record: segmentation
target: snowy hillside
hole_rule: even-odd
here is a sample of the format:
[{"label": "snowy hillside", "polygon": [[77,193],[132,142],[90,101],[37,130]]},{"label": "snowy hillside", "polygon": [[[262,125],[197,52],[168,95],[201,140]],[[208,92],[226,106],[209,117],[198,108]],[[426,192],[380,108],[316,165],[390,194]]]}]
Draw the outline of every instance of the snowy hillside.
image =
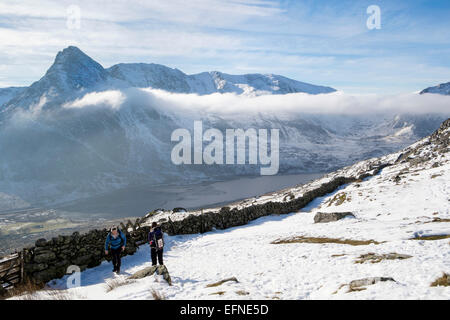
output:
[{"label": "snowy hillside", "polygon": [[446,83],[443,83],[437,86],[431,87],[425,89],[420,92],[422,94],[429,93],[446,95],[450,95],[450,82]]},{"label": "snowy hillside", "polygon": [[[101,266],[82,272],[80,288],[64,289],[66,278],[49,282],[48,289],[18,299],[52,298],[77,299],[153,299],[156,294],[168,299],[450,299],[449,286],[430,286],[434,281],[450,271],[449,240],[450,228],[450,118],[432,135],[398,152],[379,158],[363,161],[329,174],[311,183],[234,204],[239,207],[269,201],[282,201],[287,193],[296,197],[337,177],[355,177],[376,172],[374,168],[383,168],[378,174],[340,187],[332,193],[316,199],[300,211],[285,215],[264,217],[244,226],[202,234],[166,237],[165,263],[174,283],[170,287],[159,275],[137,280],[127,280],[128,276],[149,265],[149,249],[145,244],[135,255],[123,258],[122,275],[112,277],[110,264],[104,262]],[[316,212],[352,212],[355,217],[327,223],[314,223]],[[220,285],[216,282],[234,277],[238,281],[231,280]],[[159,220],[160,215],[146,221]],[[186,214],[181,212],[179,218]]]}]

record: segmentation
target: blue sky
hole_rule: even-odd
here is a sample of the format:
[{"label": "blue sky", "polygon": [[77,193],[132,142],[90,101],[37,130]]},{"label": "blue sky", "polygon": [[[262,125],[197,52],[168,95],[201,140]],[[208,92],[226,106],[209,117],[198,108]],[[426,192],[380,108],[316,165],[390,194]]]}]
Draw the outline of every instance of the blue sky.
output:
[{"label": "blue sky", "polygon": [[[0,4],[0,87],[15,85],[28,85],[40,78],[52,63],[57,52],[70,45],[75,45],[106,67],[122,62],[153,62],[175,67],[187,73],[217,70],[228,73],[274,73],[311,83],[330,86],[348,93],[368,93],[387,94],[417,91],[429,86],[450,81],[450,0],[427,1],[409,0],[330,1],[322,0],[291,1],[243,0],[224,1],[220,0],[123,1],[119,0],[100,1],[74,0],[67,1],[29,0],[16,1],[2,0]],[[381,10],[381,29],[369,30],[365,24],[369,16],[366,11],[369,5],[378,5]],[[80,28],[67,27],[74,21],[69,9],[74,6],[80,10]]]}]

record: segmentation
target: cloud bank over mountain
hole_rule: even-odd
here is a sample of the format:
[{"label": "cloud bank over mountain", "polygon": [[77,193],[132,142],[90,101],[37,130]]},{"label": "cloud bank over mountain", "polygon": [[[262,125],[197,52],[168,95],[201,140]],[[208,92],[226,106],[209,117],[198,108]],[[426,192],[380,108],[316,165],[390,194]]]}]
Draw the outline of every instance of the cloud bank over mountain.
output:
[{"label": "cloud bank over mountain", "polygon": [[111,90],[89,93],[80,98],[65,104],[64,108],[77,108],[101,106],[108,106],[114,109],[120,108],[123,104],[130,103],[137,104],[145,107],[149,105],[174,111],[189,111],[193,112],[225,114],[240,113],[255,113],[262,112],[280,115],[292,113],[352,115],[365,114],[398,114],[404,113],[415,114],[450,113],[450,97],[443,95],[433,95],[429,94],[421,95],[414,93],[399,95],[354,95],[338,92],[326,94],[312,95],[301,93],[294,93],[282,95],[271,95],[251,96],[239,95],[231,93],[217,93],[205,95],[173,93],[162,90],[147,88],[140,89],[134,88],[121,90]]}]

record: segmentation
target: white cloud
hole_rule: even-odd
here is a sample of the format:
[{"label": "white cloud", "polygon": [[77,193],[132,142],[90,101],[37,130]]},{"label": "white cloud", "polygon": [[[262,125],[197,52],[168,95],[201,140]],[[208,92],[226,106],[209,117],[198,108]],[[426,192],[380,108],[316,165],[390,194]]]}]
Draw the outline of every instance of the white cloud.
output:
[{"label": "white cloud", "polygon": [[164,111],[187,114],[188,113],[227,115],[232,114],[254,114],[261,113],[272,114],[279,117],[288,116],[293,113],[324,114],[346,114],[350,115],[367,114],[416,114],[435,113],[450,114],[450,96],[430,94],[420,95],[415,93],[398,95],[351,95],[340,92],[328,94],[312,95],[300,93],[281,95],[243,96],[229,93],[225,94],[218,93],[200,96],[195,94],[177,94],[155,89],[137,89],[133,88],[120,91],[110,91],[91,93],[69,104],[65,107],[79,108],[100,105],[108,105],[115,109],[132,105],[142,107],[154,107]]},{"label": "white cloud", "polygon": [[108,90],[110,91],[96,92],[88,93],[81,98],[63,105],[63,108],[70,109],[78,109],[83,108],[89,106],[107,106],[113,109],[118,109],[122,104],[125,100],[125,96],[122,92],[115,90]]}]

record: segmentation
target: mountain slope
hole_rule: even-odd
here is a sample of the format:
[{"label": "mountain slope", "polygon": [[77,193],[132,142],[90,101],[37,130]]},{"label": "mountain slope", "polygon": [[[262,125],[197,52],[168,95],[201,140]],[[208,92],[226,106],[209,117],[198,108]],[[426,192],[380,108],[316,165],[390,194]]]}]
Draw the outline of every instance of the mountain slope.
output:
[{"label": "mountain slope", "polygon": [[436,86],[427,88],[421,91],[420,94],[431,93],[435,94],[450,95],[450,82],[446,83],[444,83]]},{"label": "mountain slope", "polygon": [[27,88],[25,87],[9,87],[7,88],[0,88],[0,109],[1,109],[3,105],[4,105],[11,100],[11,99],[20,94]]},{"label": "mountain slope", "polygon": [[[125,256],[122,266],[122,275],[112,277],[109,263],[105,262],[100,266],[83,272],[83,281],[80,288],[65,289],[67,277],[49,283],[50,287],[61,290],[60,294],[66,299],[153,299],[152,290],[168,299],[374,299],[450,299],[450,287],[435,287],[430,285],[444,273],[450,274],[448,243],[450,234],[450,185],[450,118],[430,136],[396,153],[360,162],[326,175],[322,178],[308,184],[230,205],[240,207],[271,201],[282,202],[287,193],[298,197],[337,177],[358,177],[382,168],[376,175],[342,186],[330,194],[315,199],[300,211],[282,216],[275,215],[258,219],[245,226],[193,235],[166,236],[165,263],[173,280],[173,286],[169,286],[158,276],[132,281],[127,280],[128,276],[150,265],[149,251],[145,244],[134,256]],[[355,217],[327,223],[313,223],[316,212],[345,212],[352,211]],[[44,290],[22,298],[40,298],[53,299]],[[208,285],[234,276],[238,281],[229,281],[217,286]],[[147,219],[147,224],[162,218],[164,213]],[[108,291],[108,285],[114,280],[122,284]],[[185,217],[187,213],[172,213],[170,218]],[[343,243],[335,243],[338,238]]]}]

